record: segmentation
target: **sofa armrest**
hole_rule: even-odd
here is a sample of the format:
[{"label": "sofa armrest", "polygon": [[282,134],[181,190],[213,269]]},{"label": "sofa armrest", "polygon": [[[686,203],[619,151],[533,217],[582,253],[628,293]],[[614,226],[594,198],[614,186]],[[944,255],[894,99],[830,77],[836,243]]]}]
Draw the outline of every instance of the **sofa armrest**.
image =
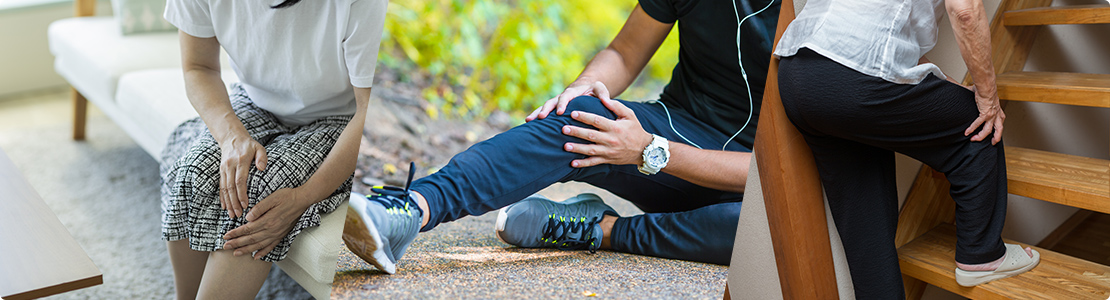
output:
[{"label": "sofa armrest", "polygon": [[74,0],[74,8],[75,16],[78,17],[92,16],[95,15],[97,0]]}]

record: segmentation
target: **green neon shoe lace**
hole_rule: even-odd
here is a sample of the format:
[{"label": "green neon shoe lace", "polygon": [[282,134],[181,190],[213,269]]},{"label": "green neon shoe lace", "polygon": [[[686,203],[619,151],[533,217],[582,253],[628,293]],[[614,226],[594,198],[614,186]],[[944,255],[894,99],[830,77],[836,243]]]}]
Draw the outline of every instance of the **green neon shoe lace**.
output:
[{"label": "green neon shoe lace", "polygon": [[[600,220],[600,218],[593,218],[587,219],[583,217],[577,218],[568,218],[552,214],[548,216],[548,221],[542,229],[541,241],[554,245],[557,249],[564,250],[579,250],[586,249],[593,253],[600,247],[600,237],[594,236],[594,227]],[[571,237],[570,233],[581,233],[576,237]]]}]

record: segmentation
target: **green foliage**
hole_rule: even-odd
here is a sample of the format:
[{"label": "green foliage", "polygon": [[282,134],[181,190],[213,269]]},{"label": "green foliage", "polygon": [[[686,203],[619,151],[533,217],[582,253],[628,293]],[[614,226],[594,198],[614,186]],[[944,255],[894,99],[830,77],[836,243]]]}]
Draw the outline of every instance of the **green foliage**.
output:
[{"label": "green foliage", "polygon": [[[562,91],[575,78],[592,56],[605,47],[617,33],[635,4],[634,0],[599,1],[595,0],[517,0],[499,1],[477,0],[406,0],[389,3],[380,59],[387,66],[408,71],[425,72],[433,81],[422,93],[432,105],[426,108],[429,115],[482,116],[494,110],[513,112],[528,111]],[[671,37],[660,49],[645,73],[658,80],[666,80],[677,60],[677,38]]]}]

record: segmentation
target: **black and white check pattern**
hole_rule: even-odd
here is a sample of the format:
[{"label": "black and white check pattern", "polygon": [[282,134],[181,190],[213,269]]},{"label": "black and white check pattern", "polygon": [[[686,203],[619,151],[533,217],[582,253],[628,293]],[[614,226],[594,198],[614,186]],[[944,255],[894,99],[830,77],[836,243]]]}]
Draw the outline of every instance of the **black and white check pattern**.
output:
[{"label": "black and white check pattern", "polygon": [[[225,241],[222,237],[225,233],[246,223],[245,217],[230,219],[226,210],[221,209],[218,197],[220,148],[199,116],[183,123],[172,133],[163,152],[161,169],[162,225],[163,240],[189,239],[191,249],[199,251],[213,251],[221,249]],[[231,96],[233,109],[251,136],[267,149],[268,165],[264,172],[252,167],[248,180],[249,209],[276,190],[300,186],[306,182],[322,163],[352,116],[329,116],[300,127],[285,126],[270,113],[254,105],[242,87],[235,85]],[[292,230],[263,260],[273,262],[284,259],[292,242],[302,230],[320,225],[321,214],[331,212],[349,196],[353,181],[349,179],[328,197],[310,206],[300,217]]]}]

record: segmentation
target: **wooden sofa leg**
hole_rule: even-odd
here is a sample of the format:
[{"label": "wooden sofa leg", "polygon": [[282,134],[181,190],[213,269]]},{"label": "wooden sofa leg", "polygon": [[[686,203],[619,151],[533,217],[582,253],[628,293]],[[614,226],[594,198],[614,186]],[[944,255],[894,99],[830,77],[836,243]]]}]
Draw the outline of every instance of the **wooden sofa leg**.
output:
[{"label": "wooden sofa leg", "polygon": [[71,87],[71,96],[74,110],[73,139],[79,141],[85,140],[87,108],[87,99],[75,89]]}]

